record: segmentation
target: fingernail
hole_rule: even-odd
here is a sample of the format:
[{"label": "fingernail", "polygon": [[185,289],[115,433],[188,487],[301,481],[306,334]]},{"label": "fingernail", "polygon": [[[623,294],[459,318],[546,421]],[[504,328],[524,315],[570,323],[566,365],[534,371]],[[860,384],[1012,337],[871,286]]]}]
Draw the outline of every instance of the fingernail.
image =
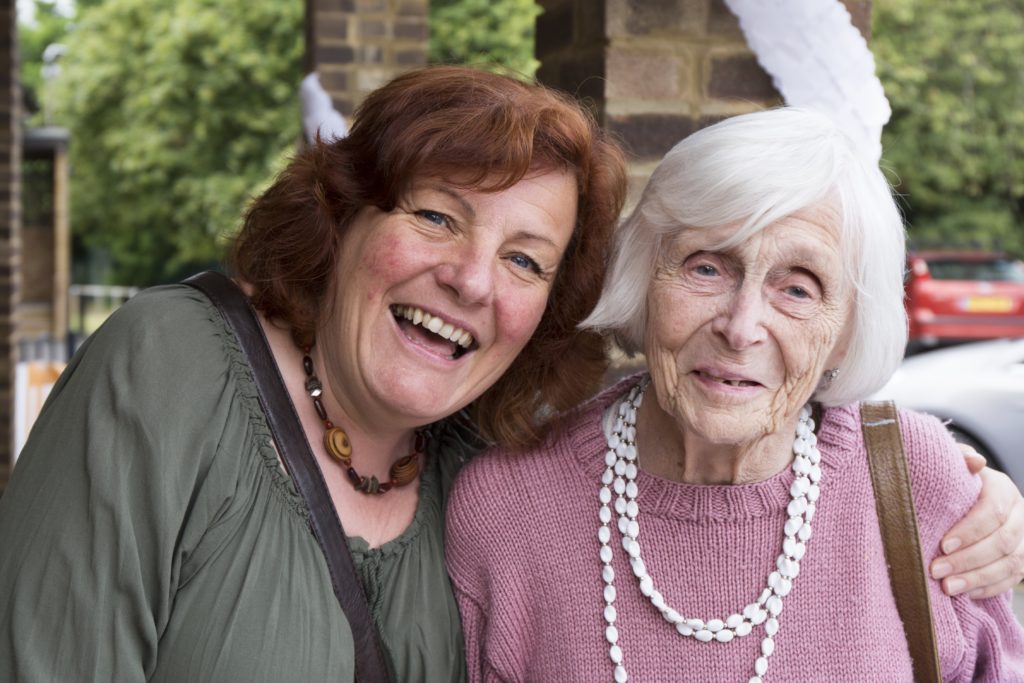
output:
[{"label": "fingernail", "polygon": [[942,542],[942,550],[944,554],[949,554],[955,551],[961,547],[962,543],[960,539],[955,537],[950,538],[946,539]]},{"label": "fingernail", "polygon": [[959,578],[953,578],[946,581],[947,594],[954,595],[960,593],[966,586],[966,580]]},{"label": "fingernail", "polygon": [[952,573],[952,567],[950,563],[942,561],[938,561],[932,564],[932,575],[934,579],[938,580],[947,576]]}]

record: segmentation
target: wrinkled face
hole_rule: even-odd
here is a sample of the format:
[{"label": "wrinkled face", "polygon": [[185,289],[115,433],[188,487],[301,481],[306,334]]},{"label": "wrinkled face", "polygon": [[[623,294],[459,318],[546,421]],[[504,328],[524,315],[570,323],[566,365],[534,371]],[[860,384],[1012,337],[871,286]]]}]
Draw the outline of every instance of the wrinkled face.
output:
[{"label": "wrinkled face", "polygon": [[369,206],[359,211],[343,238],[333,292],[319,327],[317,344],[328,371],[331,390],[348,412],[367,412],[373,420],[385,416],[397,426],[422,425],[456,412],[483,393],[500,377],[527,343],[542,317],[562,257],[574,228],[577,207],[575,178],[564,171],[533,174],[503,192],[485,193],[467,190],[438,178],[418,178],[390,213]]},{"label": "wrinkled face", "polygon": [[734,226],[705,230],[687,230],[664,246],[649,289],[645,349],[660,408],[673,418],[679,428],[717,444],[742,444],[789,427],[818,384],[824,370],[840,364],[843,332],[851,310],[852,296],[843,280],[837,213],[831,205],[824,205],[783,218],[737,246],[721,250],[713,248],[732,234]]}]

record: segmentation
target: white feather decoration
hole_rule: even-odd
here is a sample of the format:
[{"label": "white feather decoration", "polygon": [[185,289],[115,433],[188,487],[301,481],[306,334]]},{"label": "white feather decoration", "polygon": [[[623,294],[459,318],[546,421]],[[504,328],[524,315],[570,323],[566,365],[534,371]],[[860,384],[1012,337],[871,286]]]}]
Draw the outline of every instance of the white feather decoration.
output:
[{"label": "white feather decoration", "polygon": [[890,118],[891,110],[880,81],[875,74],[875,62],[866,41],[852,22],[849,12],[840,0],[724,0],[737,17],[748,44],[787,104],[812,108],[828,115],[876,162],[881,156],[881,130]]},{"label": "white feather decoration", "polygon": [[334,109],[332,99],[322,86],[316,72],[312,72],[302,79],[300,90],[303,128],[307,140],[311,145],[315,140],[318,131],[322,141],[327,142],[347,136],[348,128],[344,117]]}]

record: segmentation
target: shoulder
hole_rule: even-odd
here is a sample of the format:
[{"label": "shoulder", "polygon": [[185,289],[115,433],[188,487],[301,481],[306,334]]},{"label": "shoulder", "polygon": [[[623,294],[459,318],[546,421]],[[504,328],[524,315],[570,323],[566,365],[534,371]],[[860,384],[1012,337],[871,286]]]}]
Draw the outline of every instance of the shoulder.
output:
[{"label": "shoulder", "polygon": [[[918,518],[923,547],[927,555],[932,554],[942,534],[966,513],[975,500],[980,486],[977,478],[969,473],[954,441],[941,422],[933,416],[910,410],[899,409],[898,414],[900,430],[916,514]],[[867,468],[866,447],[863,436],[859,403],[827,409],[818,439],[827,447],[822,449],[822,463],[837,470],[854,463],[861,463]]]},{"label": "shoulder", "polygon": [[[931,415],[911,410],[899,408],[898,413],[900,432],[917,514],[924,521],[936,515],[957,515],[949,519],[950,524],[965,512],[977,496],[979,485],[977,478],[969,473],[955,441],[940,420]],[[841,419],[849,440],[864,448],[861,430],[860,403],[830,411],[830,415]]]},{"label": "shoulder", "polygon": [[[118,425],[119,434],[134,424],[148,425],[143,435],[155,429],[180,441],[188,434],[216,431],[230,415],[248,416],[233,412],[237,406],[254,404],[247,398],[254,393],[247,364],[225,321],[207,297],[187,285],[171,285],[144,290],[120,307],[79,349],[51,393],[46,407],[71,411],[83,420],[102,420]],[[44,408],[43,423],[52,418],[51,411]]]},{"label": "shoulder", "polygon": [[69,382],[106,378],[114,392],[148,387],[156,398],[173,384],[187,388],[193,395],[227,381],[234,370],[245,366],[244,358],[230,329],[213,304],[199,291],[184,285],[170,285],[144,290],[114,312],[102,326],[88,338],[71,362],[66,373]]},{"label": "shoulder", "polygon": [[[951,435],[939,419],[929,414],[901,408],[898,411],[904,445],[909,457],[919,458],[942,454],[948,455],[956,453],[958,449]],[[955,458],[960,469],[966,471],[961,457]]]},{"label": "shoulder", "polygon": [[635,376],[617,384],[578,406],[557,419],[553,428],[541,443],[522,452],[503,448],[491,448],[467,462],[457,477],[450,504],[457,513],[462,506],[471,506],[475,511],[484,505],[489,507],[521,504],[522,500],[548,494],[564,485],[566,477],[581,466],[585,467],[596,453],[603,453],[605,442],[602,421],[606,409],[630,387],[637,382]]},{"label": "shoulder", "polygon": [[973,498],[978,488],[969,484],[976,479],[968,470],[952,436],[939,419],[931,415],[901,409],[899,413],[900,429],[910,477],[916,485],[919,481],[925,486],[942,488],[944,496],[965,493]]},{"label": "shoulder", "polygon": [[[898,412],[900,432],[909,473],[916,497],[923,496],[934,490],[943,496],[957,492],[964,488],[969,489],[972,478],[968,471],[953,439],[942,423],[935,417],[927,414],[900,408]],[[819,437],[831,447],[853,452],[865,450],[860,411],[861,404],[850,404],[827,409]]]},{"label": "shoulder", "polygon": [[111,347],[118,350],[128,346],[133,353],[146,352],[156,349],[163,353],[186,355],[207,346],[209,351],[223,346],[223,337],[227,327],[214,305],[199,291],[184,285],[166,285],[145,290],[128,301],[115,312],[110,317],[90,339],[90,346]]},{"label": "shoulder", "polygon": [[979,479],[970,473],[952,437],[940,420],[933,416],[915,411],[900,409],[899,414],[901,430],[918,516],[923,518],[929,515],[941,515],[951,524],[962,516],[972,505],[980,489]]}]

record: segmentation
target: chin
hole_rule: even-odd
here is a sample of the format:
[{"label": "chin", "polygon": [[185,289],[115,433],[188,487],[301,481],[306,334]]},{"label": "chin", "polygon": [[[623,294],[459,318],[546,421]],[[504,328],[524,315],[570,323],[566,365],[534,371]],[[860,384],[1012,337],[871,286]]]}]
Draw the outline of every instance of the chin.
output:
[{"label": "chin", "polygon": [[413,419],[419,425],[430,424],[446,417],[458,411],[459,406],[450,402],[450,397],[437,395],[435,391],[401,398],[391,403],[396,415],[405,415]]},{"label": "chin", "polygon": [[750,410],[738,414],[722,415],[714,415],[708,411],[695,415],[692,429],[708,442],[721,445],[736,445],[752,441],[772,433],[774,429],[770,426],[770,421],[760,410]]}]

